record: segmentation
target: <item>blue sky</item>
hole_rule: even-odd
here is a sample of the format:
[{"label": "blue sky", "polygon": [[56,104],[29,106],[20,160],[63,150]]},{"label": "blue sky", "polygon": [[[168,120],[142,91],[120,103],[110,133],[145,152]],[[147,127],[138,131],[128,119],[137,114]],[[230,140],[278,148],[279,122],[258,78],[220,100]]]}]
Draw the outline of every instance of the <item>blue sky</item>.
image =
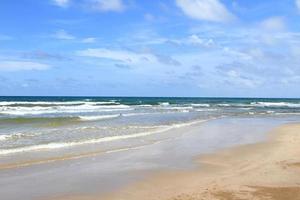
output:
[{"label": "blue sky", "polygon": [[201,96],[252,97],[300,97],[300,0],[141,0],[1,0],[0,8],[0,95],[77,95],[100,96]]}]

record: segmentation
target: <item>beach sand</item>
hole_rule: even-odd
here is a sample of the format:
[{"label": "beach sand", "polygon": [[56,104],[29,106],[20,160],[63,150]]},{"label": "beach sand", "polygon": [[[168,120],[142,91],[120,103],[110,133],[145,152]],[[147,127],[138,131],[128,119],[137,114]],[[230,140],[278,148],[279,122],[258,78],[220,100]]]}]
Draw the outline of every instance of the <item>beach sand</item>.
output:
[{"label": "beach sand", "polygon": [[251,199],[300,200],[300,124],[280,120],[277,122],[258,119],[239,119],[234,118],[216,120],[202,124],[195,124],[191,126],[171,130],[158,138],[154,137],[148,139],[160,139],[158,142],[135,149],[110,153],[102,153],[98,152],[69,157],[50,160],[35,162],[10,164],[0,163],[3,168],[0,172],[0,199],[11,200],[23,199],[38,200],[154,200],[197,200],[203,199],[236,200]]},{"label": "beach sand", "polygon": [[[108,195],[104,199],[113,200],[119,199],[134,200],[160,199],[173,200],[204,200],[208,199],[229,200],[257,199],[264,200],[296,200],[300,199],[300,124],[289,124],[280,127],[270,133],[270,137],[267,142],[240,146],[223,150],[213,154],[201,156],[195,160],[200,164],[199,169],[188,171],[173,171],[157,173],[139,183],[124,188],[120,191]],[[63,199],[95,199],[94,197],[82,197],[73,198],[71,197]],[[99,197],[97,199],[103,199]]]}]

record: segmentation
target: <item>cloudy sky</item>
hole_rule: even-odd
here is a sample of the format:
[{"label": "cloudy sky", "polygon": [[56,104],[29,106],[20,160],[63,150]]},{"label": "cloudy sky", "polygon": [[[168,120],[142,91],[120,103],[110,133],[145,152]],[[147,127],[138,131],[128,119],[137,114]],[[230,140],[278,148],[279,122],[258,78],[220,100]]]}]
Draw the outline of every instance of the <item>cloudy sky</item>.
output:
[{"label": "cloudy sky", "polygon": [[0,95],[80,95],[103,96],[187,96],[266,97],[300,97],[300,0],[149,0],[0,0]]}]

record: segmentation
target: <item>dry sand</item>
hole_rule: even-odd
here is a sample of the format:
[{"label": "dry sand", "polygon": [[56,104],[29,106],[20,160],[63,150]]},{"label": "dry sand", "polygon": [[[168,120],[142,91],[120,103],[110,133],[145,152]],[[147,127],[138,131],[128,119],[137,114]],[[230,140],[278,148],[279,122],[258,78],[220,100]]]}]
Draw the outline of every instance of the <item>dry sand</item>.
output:
[{"label": "dry sand", "polygon": [[200,169],[193,171],[166,172],[157,174],[142,182],[129,187],[122,190],[105,198],[111,200],[117,199],[140,200],[145,200],[149,199],[154,200],[162,199],[171,200],[205,200],[209,199],[228,200],[260,199],[261,200],[300,200],[300,124],[289,124],[281,127],[275,130],[270,134],[270,138],[267,142],[241,146],[224,150],[215,154],[202,156],[197,160],[201,165]]},{"label": "dry sand", "polygon": [[130,186],[105,197],[101,196],[95,197],[90,196],[64,197],[58,199],[71,200],[93,200],[97,199],[118,200],[206,200],[214,199],[219,200],[243,200],[247,199],[256,200],[300,200],[300,124],[289,124],[281,127],[273,131],[270,135],[270,139],[266,142],[255,144],[241,146],[223,150],[215,154],[202,156],[195,161],[200,163],[200,169],[189,171],[175,171],[155,173],[148,179]]}]

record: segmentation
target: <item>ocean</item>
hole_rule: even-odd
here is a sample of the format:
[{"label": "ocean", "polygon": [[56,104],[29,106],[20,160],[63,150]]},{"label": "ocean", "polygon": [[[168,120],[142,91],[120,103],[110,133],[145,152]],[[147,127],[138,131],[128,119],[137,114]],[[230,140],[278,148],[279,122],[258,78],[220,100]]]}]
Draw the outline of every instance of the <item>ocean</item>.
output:
[{"label": "ocean", "polygon": [[4,156],[21,153],[40,152],[45,152],[92,144],[98,144],[105,145],[114,142],[119,142],[131,139],[139,138],[140,142],[144,137],[151,135],[158,135],[173,128],[185,126],[218,118],[237,117],[241,118],[246,117],[281,118],[293,116],[300,117],[300,99],[279,99],[257,98],[173,98],[151,97],[0,97],[0,156]]}]

